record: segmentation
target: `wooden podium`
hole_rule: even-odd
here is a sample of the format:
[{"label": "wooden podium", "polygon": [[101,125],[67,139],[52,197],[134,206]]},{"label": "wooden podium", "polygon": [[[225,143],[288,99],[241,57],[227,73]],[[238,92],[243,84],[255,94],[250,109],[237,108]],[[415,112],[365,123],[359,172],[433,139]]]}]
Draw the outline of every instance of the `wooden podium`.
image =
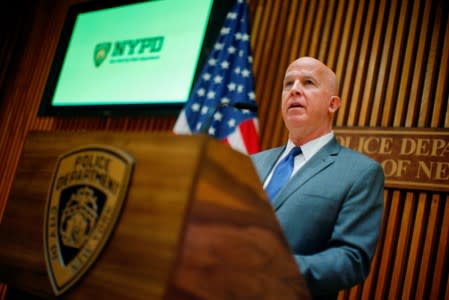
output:
[{"label": "wooden podium", "polygon": [[[79,256],[88,257],[96,246],[98,253],[87,266],[71,267],[71,271],[80,273],[74,282],[67,284],[61,294],[64,299],[309,299],[309,293],[295,263],[282,232],[249,158],[206,136],[177,136],[165,134],[96,132],[67,133],[30,132],[26,140],[0,227],[0,281],[8,285],[6,298],[14,299],[24,295],[28,298],[57,299],[48,267],[62,261],[62,267],[53,266],[55,274],[68,272],[59,270]],[[108,210],[106,203],[100,211],[97,204],[79,200],[78,207],[96,208],[99,212],[96,223],[86,223],[74,210],[66,210],[74,198],[65,202],[65,209],[53,214],[53,201],[57,202],[71,182],[79,182],[89,178],[113,192],[118,185],[126,185],[122,194],[124,201],[118,209],[113,224],[106,224],[114,218],[112,211],[105,221],[101,221]],[[83,175],[79,175],[79,161],[65,163],[61,157],[86,146],[96,148],[118,149],[135,162],[127,180],[114,179],[116,167],[107,158],[84,156]],[[83,224],[86,233],[86,224],[98,237],[90,236],[88,242],[79,243],[77,252],[64,252],[70,246],[50,243],[72,238],[72,244],[80,240],[79,231],[73,229],[74,224]],[[101,173],[100,168],[111,172],[112,180]],[[63,253],[62,258],[56,255],[58,248]],[[85,249],[90,242],[94,247]],[[83,193],[83,199],[91,199]],[[55,171],[56,166],[63,168]],[[104,241],[99,237],[104,234]]]}]

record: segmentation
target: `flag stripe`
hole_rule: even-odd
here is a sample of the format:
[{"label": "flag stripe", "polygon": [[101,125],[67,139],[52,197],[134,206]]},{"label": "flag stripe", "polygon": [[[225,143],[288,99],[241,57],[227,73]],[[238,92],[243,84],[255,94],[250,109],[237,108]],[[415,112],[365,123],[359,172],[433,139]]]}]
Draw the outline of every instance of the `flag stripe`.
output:
[{"label": "flag stripe", "polygon": [[245,154],[248,154],[248,152],[245,146],[244,140],[239,129],[237,128],[232,134],[228,135],[228,136],[226,139],[228,143],[232,148]]},{"label": "flag stripe", "polygon": [[192,133],[188,125],[187,119],[185,114],[185,110],[183,109],[180,113],[174,127],[174,132],[178,134],[190,134]]},{"label": "flag stripe", "polygon": [[[242,136],[258,136],[258,122],[256,118],[254,118],[243,122],[239,125],[239,129],[241,133]],[[259,151],[260,150],[258,140],[253,138],[251,139],[243,139],[247,153],[255,153]]]}]

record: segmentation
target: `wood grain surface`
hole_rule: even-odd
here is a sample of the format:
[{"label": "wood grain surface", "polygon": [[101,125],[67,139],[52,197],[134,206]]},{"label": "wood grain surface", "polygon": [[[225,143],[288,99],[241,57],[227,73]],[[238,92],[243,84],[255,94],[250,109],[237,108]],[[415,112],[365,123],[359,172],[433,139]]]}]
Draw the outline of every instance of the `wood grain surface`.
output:
[{"label": "wood grain surface", "polygon": [[129,192],[116,228],[98,259],[84,277],[65,295],[65,299],[93,299],[98,297],[116,299],[120,296],[129,299],[162,299],[164,288],[176,254],[184,217],[185,207],[189,199],[193,175],[199,160],[200,139],[179,137],[175,138],[169,135],[121,133],[117,134],[99,132],[83,133],[60,133],[33,133],[28,137],[19,165],[15,181],[0,229],[0,256],[2,281],[7,282],[20,289],[46,297],[51,296],[52,292],[46,271],[43,249],[43,220],[46,198],[56,160],[60,154],[83,145],[94,144],[114,145],[129,153],[136,161]]},{"label": "wood grain surface", "polygon": [[114,146],[126,152],[134,158],[135,164],[127,197],[117,225],[97,260],[83,277],[63,295],[64,299],[273,299],[282,295],[282,299],[296,299],[302,295],[307,300],[307,291],[272,210],[266,198],[249,158],[203,136],[177,136],[162,134],[95,132],[76,133],[56,132],[50,133],[36,132],[28,136],[19,164],[16,176],[0,229],[0,279],[12,288],[31,297],[54,298],[46,270],[43,240],[45,203],[58,156],[78,147],[92,144]]},{"label": "wood grain surface", "polygon": [[279,224],[261,186],[250,160],[246,157],[210,141],[203,156],[202,165],[199,169],[192,202],[189,211],[180,257],[168,290],[166,300],[185,299],[310,299],[308,291],[283,235]]}]

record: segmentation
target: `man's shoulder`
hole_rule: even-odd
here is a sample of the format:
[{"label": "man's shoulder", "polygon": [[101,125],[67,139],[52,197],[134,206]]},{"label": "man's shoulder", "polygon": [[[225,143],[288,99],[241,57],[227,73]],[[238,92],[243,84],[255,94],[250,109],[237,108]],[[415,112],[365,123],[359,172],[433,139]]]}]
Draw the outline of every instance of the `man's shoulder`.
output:
[{"label": "man's shoulder", "polygon": [[281,152],[285,147],[285,145],[282,146],[268,149],[267,149],[251,155],[251,157],[253,160],[257,160],[265,158],[270,157],[273,155],[279,155]]},{"label": "man's shoulder", "polygon": [[340,148],[340,155],[346,159],[350,160],[355,163],[359,164],[368,165],[373,165],[380,166],[379,162],[370,157],[365,154],[350,148],[343,146],[339,144]]}]

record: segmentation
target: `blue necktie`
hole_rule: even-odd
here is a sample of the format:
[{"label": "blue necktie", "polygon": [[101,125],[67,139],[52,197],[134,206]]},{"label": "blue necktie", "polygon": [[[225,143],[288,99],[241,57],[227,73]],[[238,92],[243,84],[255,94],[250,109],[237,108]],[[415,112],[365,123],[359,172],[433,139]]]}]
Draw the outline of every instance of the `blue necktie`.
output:
[{"label": "blue necktie", "polygon": [[288,181],[292,173],[294,166],[294,157],[302,152],[300,147],[295,147],[290,150],[288,155],[282,159],[276,167],[274,171],[270,181],[265,189],[272,202],[274,198],[280,190]]}]

